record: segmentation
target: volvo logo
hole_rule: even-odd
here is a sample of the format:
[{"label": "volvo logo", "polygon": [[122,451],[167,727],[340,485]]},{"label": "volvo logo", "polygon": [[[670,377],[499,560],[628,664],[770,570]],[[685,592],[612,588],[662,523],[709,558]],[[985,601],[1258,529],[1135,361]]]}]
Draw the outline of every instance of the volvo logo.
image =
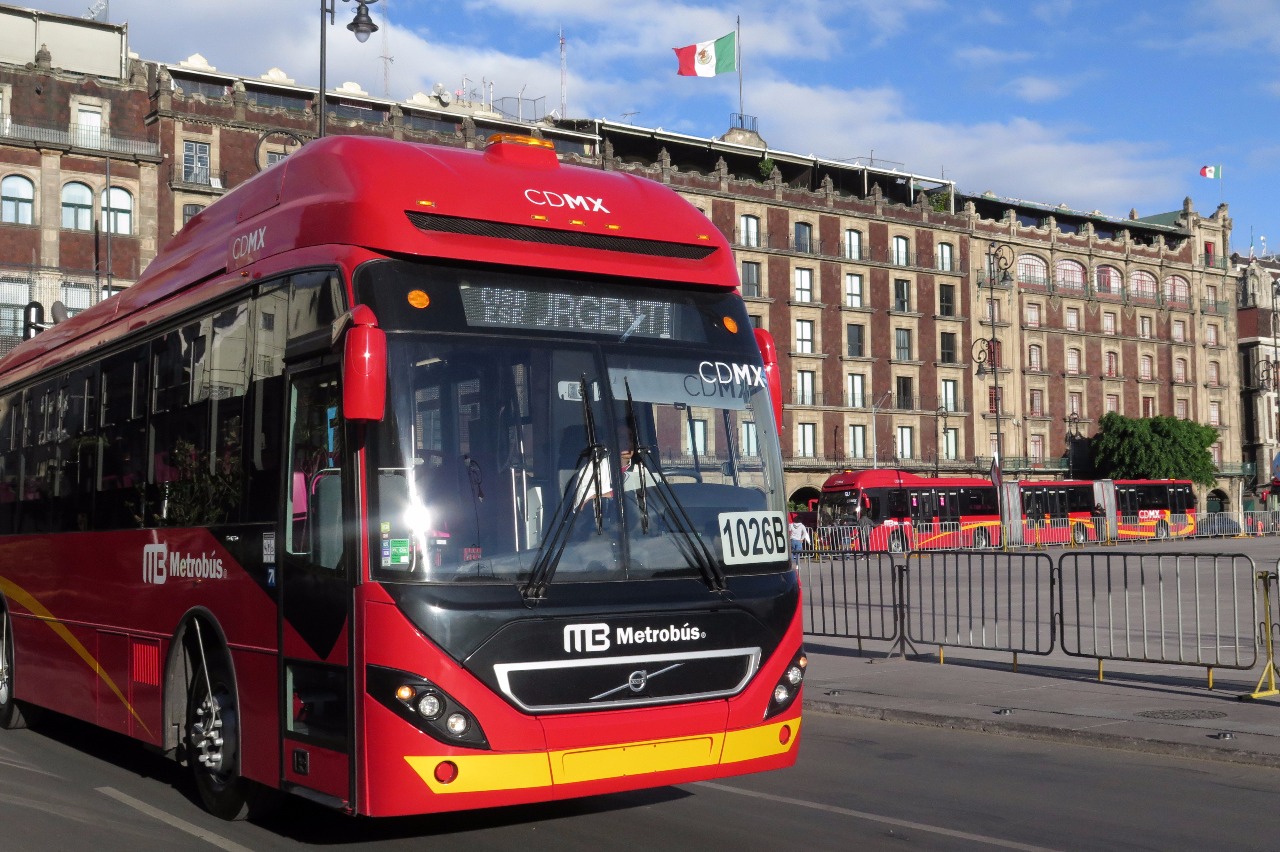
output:
[{"label": "volvo logo", "polygon": [[595,701],[615,695],[629,689],[632,693],[641,693],[647,686],[650,679],[682,667],[684,663],[675,663],[652,673],[642,670],[633,671],[627,678],[626,682],[619,686],[597,695],[592,696],[590,700]]},{"label": "volvo logo", "polygon": [[632,672],[628,679],[628,686],[632,692],[639,693],[645,688],[648,680],[648,673],[643,670]]}]

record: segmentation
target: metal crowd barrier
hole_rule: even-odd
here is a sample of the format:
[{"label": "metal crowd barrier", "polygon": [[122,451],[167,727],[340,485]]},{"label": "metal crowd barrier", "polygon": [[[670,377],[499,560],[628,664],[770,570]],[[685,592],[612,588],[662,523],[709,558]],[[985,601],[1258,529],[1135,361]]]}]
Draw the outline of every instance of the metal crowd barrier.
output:
[{"label": "metal crowd barrier", "polygon": [[912,553],[908,558],[904,574],[905,635],[908,641],[943,646],[1045,655],[1054,649],[1053,612],[1053,562],[1046,553],[949,551]]},{"label": "metal crowd barrier", "polygon": [[1250,669],[1257,663],[1259,619],[1271,620],[1258,610],[1256,572],[1252,559],[1242,555],[1194,554],[1147,554],[1127,552],[1066,552],[1059,558],[1059,610],[1062,650],[1068,655],[1098,659],[1100,678],[1103,659],[1204,666],[1211,672],[1213,668]]},{"label": "metal crowd barrier", "polygon": [[898,578],[894,561],[889,554],[861,553],[803,554],[798,565],[802,584],[804,604],[804,629],[807,634],[874,640],[896,640],[901,634]]}]

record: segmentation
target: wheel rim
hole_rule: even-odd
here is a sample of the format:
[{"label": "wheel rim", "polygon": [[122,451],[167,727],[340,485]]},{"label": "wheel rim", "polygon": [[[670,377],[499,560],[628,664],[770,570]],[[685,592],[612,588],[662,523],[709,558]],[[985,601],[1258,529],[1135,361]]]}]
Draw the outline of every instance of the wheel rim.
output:
[{"label": "wheel rim", "polygon": [[238,722],[235,708],[228,691],[222,683],[214,681],[212,694],[205,690],[204,698],[194,710],[189,733],[190,742],[197,770],[217,788],[224,787],[236,778],[235,758],[238,742]]},{"label": "wheel rim", "polygon": [[7,706],[11,698],[11,676],[10,649],[10,623],[7,615],[0,615],[0,707]]},{"label": "wheel rim", "polygon": [[976,530],[973,536],[973,546],[977,549],[985,549],[987,546],[987,538],[985,530]]}]

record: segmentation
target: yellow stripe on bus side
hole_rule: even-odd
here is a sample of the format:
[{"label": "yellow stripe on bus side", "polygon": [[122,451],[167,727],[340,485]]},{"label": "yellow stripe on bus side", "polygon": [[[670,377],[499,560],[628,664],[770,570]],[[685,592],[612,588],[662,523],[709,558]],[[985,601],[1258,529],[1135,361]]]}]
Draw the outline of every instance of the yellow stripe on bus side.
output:
[{"label": "yellow stripe on bus side", "polygon": [[133,706],[91,653],[70,631],[66,626],[32,596],[20,587],[0,576],[0,592],[30,612],[62,639],[96,673],[99,678],[122,703],[150,738],[151,732]]},{"label": "yellow stripe on bus side", "polygon": [[[406,761],[434,793],[443,794],[522,789],[592,781],[738,762],[782,754],[794,747],[801,720],[793,719],[750,729],[685,738],[642,741],[597,748],[554,751],[549,753],[457,755],[449,756],[405,756]],[[458,767],[457,779],[448,784],[441,784],[434,776],[435,767],[447,759]],[[780,730],[787,725],[792,731],[786,743],[780,742]]]}]

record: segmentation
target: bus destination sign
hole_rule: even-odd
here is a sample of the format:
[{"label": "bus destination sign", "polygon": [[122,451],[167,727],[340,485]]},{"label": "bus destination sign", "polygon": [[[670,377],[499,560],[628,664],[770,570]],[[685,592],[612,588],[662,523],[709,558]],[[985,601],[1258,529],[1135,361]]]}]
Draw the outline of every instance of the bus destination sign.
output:
[{"label": "bus destination sign", "polygon": [[468,325],[475,327],[500,327],[530,330],[549,330],[572,331],[616,336],[621,338],[673,339],[676,335],[675,323],[676,307],[671,302],[649,298],[642,299],[506,287],[462,284],[460,292]]}]

